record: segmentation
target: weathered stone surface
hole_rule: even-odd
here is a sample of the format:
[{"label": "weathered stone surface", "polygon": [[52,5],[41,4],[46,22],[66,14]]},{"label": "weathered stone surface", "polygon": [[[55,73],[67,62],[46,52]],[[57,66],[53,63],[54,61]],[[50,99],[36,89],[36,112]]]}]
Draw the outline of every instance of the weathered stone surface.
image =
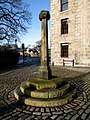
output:
[{"label": "weathered stone surface", "polygon": [[[47,86],[49,88],[46,88],[38,90],[31,91],[31,95],[32,97],[41,98],[52,98],[59,97],[66,93],[67,90],[70,86],[70,84],[68,84],[64,86],[57,89],[54,88],[56,87],[52,87],[52,84],[51,86],[49,82],[49,87]],[[43,85],[42,84],[42,86],[43,86]]]},{"label": "weathered stone surface", "polygon": [[40,90],[32,91],[31,93],[31,97],[42,98],[48,98],[48,89],[42,89]]},{"label": "weathered stone surface", "polygon": [[30,97],[28,98],[27,96],[23,96],[22,92],[21,92],[19,87],[18,87],[14,90],[14,94],[17,100],[19,100],[27,105],[37,106],[42,107],[50,107],[62,105],[66,104],[69,100],[69,98],[70,100],[75,93],[77,91],[75,89],[69,93],[61,97],[58,97],[54,99],[55,98],[47,99],[42,99],[38,98],[34,97],[36,98]]},{"label": "weathered stone surface", "polygon": [[[51,12],[50,10],[51,18],[51,40],[51,64],[54,63],[54,65],[63,65],[63,58],[61,58],[61,43],[67,43],[69,47],[68,48],[69,55],[67,59],[74,59],[75,63],[75,66],[90,66],[90,11],[90,0],[68,0],[68,10],[62,11],[61,10],[61,1],[59,0],[51,0],[50,4]],[[62,34],[61,36],[61,20],[67,18],[68,18],[68,34]]]},{"label": "weathered stone surface", "polygon": [[51,89],[47,92],[49,92],[49,96],[47,97],[52,98],[59,97],[66,93],[67,90],[70,86],[70,84],[68,84],[64,86],[57,89]]},{"label": "weathered stone surface", "polygon": [[39,15],[40,22],[43,18],[44,19],[49,20],[50,19],[50,15],[49,11],[43,10],[42,10]]},{"label": "weathered stone surface", "polygon": [[40,74],[39,72],[39,77],[47,80],[51,78],[52,77],[51,74],[51,70],[49,66],[48,53],[48,23],[47,22],[50,18],[50,16],[49,11],[46,11],[44,10],[40,12],[39,17],[39,18],[42,23],[41,30],[41,44],[42,42],[41,51],[41,65],[39,70]]}]

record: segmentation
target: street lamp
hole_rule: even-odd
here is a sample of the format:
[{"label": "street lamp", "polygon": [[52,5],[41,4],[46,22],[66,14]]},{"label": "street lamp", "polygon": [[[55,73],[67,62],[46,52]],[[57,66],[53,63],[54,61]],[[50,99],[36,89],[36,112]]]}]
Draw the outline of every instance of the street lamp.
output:
[{"label": "street lamp", "polygon": [[24,62],[24,47],[25,49],[24,43],[22,43],[22,47],[23,53],[23,64]]},{"label": "street lamp", "polygon": [[15,39],[15,45],[17,45],[17,39]]}]

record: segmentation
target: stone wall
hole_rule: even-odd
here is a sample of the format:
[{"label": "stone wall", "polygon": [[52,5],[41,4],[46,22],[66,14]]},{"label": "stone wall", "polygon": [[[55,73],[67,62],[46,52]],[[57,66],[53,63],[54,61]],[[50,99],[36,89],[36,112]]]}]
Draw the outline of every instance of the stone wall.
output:
[{"label": "stone wall", "polygon": [[[60,49],[61,43],[68,43],[69,47],[69,55],[68,59],[74,59],[75,61],[75,65],[80,66],[90,66],[90,11],[90,0],[68,0],[68,10],[61,12],[60,9],[61,9],[60,7],[61,5],[60,0],[51,0],[51,34],[51,63],[55,62],[53,63],[56,65],[62,65],[63,58],[61,58],[61,47]],[[63,18],[68,18],[68,34],[65,34],[61,35],[61,19],[65,19]]]}]

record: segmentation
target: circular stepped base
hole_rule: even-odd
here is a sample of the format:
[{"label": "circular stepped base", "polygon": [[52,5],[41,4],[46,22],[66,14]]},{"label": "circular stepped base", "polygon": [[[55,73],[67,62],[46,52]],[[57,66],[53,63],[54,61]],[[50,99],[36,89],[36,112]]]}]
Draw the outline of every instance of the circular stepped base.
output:
[{"label": "circular stepped base", "polygon": [[76,92],[76,89],[71,90],[71,92],[69,92],[70,86],[70,84],[63,81],[63,79],[57,78],[49,80],[45,80],[37,78],[33,78],[29,80],[22,83],[21,84],[20,86],[16,87],[15,91],[14,89],[14,94],[17,100],[22,102],[26,104],[27,105],[42,107],[51,107],[63,105],[65,104],[72,99],[72,98]]}]

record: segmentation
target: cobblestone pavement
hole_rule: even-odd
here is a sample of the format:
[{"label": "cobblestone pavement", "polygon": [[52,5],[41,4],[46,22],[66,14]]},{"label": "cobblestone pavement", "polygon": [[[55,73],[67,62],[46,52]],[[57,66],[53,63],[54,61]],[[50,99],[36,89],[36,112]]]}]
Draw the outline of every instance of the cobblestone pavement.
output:
[{"label": "cobblestone pavement", "polygon": [[1,74],[0,75],[0,120],[90,120],[90,72],[89,68],[80,69],[74,68],[69,69],[66,67],[52,67],[52,73],[54,76],[58,76],[65,79],[66,80],[77,87],[77,93],[72,102],[62,106],[48,108],[39,107],[27,106],[16,101],[16,100],[13,94],[13,91],[18,84],[19,86],[21,82],[26,80],[30,77],[33,76],[37,76],[38,66],[32,65],[33,66],[29,66],[14,70]]}]

